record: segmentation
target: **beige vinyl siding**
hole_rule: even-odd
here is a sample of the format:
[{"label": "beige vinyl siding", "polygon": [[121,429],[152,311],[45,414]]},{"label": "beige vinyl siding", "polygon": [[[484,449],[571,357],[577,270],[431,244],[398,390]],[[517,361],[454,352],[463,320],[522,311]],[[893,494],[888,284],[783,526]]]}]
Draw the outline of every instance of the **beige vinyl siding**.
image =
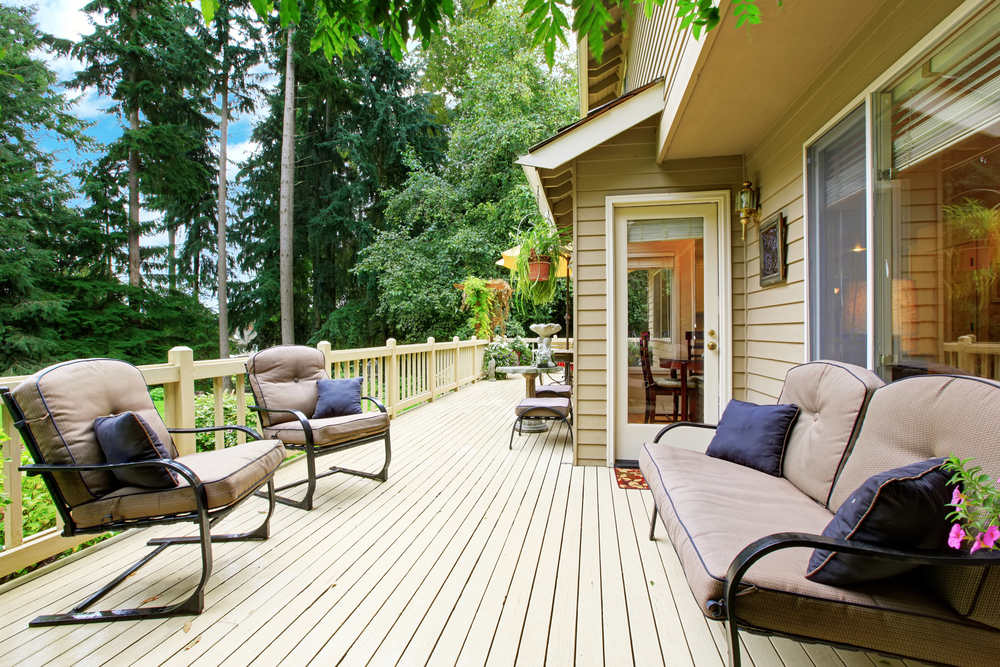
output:
[{"label": "beige vinyl siding", "polygon": [[747,154],[747,174],[761,189],[761,221],[778,211],[784,212],[788,222],[787,242],[788,280],[783,284],[761,289],[759,282],[759,250],[757,225],[747,228],[746,262],[739,246],[739,225],[734,223],[733,261],[734,313],[734,397],[761,403],[773,403],[778,398],[787,369],[805,360],[805,278],[803,145],[833,119],[855,107],[851,102],[959,5],[956,1],[917,0],[906,3],[906,12],[896,11],[894,2],[880,9],[864,27],[857,31],[839,54],[833,54],[828,65]]},{"label": "beige vinyl siding", "polygon": [[647,17],[642,7],[637,7],[629,44],[624,93],[630,92],[668,73],[668,64],[676,64],[688,32],[678,33],[679,19],[674,18],[675,13],[673,4],[665,3],[662,5],[653,7],[651,16]]},{"label": "beige vinyl siding", "polygon": [[607,465],[607,384],[610,367],[607,355],[608,324],[606,320],[608,286],[606,276],[606,240],[605,199],[609,196],[726,189],[737,190],[742,179],[742,157],[734,156],[656,163],[656,118],[651,118],[625,131],[598,147],[582,155],[574,161],[576,211],[574,232],[576,371],[576,445],[575,464],[580,465]]}]

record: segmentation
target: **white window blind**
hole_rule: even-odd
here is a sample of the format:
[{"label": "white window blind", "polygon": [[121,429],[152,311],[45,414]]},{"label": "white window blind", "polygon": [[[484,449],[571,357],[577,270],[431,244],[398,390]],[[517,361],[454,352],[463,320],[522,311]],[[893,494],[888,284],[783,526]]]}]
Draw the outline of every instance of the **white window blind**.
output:
[{"label": "white window blind", "polygon": [[697,217],[695,218],[685,218],[633,221],[628,221],[627,243],[653,242],[703,238],[704,218]]},{"label": "white window blind", "polygon": [[1000,135],[1000,6],[992,3],[983,12],[968,21],[957,36],[939,48],[920,65],[911,70],[890,88],[892,104],[891,117],[892,167],[899,170],[905,169],[978,132],[985,132],[994,136]]}]

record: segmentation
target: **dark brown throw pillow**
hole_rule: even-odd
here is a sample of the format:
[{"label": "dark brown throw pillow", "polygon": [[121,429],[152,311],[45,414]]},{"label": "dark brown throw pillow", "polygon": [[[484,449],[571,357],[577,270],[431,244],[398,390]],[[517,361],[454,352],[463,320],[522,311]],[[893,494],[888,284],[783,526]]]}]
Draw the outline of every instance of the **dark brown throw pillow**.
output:
[{"label": "dark brown throw pillow", "polygon": [[[121,414],[97,418],[94,423],[94,429],[100,446],[108,463],[120,463],[164,459],[171,459],[169,452],[157,435],[143,418],[134,412],[126,412]],[[161,466],[139,466],[112,470],[113,474],[125,486],[143,487],[161,489],[178,487],[177,474]]]},{"label": "dark brown throw pillow", "polygon": [[[948,517],[951,494],[948,475],[941,469],[946,460],[939,458],[908,465],[872,476],[848,497],[824,530],[822,535],[900,549],[936,549],[944,545],[949,529]],[[816,549],[810,559],[805,577],[817,583],[839,586],[845,586],[894,576],[913,569],[917,565]]]}]

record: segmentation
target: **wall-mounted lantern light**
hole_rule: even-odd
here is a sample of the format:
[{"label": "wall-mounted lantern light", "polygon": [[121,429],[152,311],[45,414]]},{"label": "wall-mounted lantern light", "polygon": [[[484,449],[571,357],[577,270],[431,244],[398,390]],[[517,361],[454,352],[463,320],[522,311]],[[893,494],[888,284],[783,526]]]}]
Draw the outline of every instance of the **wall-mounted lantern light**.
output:
[{"label": "wall-mounted lantern light", "polygon": [[747,224],[757,221],[759,214],[759,190],[755,189],[750,181],[744,181],[738,194],[737,205],[737,211],[740,216],[740,222],[742,226],[742,237],[745,241]]}]

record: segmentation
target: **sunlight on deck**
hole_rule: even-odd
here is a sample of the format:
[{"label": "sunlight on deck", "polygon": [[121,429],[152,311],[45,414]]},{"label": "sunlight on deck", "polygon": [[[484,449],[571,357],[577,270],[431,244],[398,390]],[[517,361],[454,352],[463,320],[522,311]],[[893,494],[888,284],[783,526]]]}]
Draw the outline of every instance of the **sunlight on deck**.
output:
[{"label": "sunlight on deck", "polygon": [[[205,611],[198,617],[30,629],[26,625],[37,614],[65,611],[146,552],[145,541],[154,536],[192,532],[182,525],[132,531],[0,594],[0,663],[14,665],[448,665],[649,665],[721,667],[725,650],[722,624],[706,621],[688,590],[675,554],[663,533],[654,544],[646,539],[652,501],[649,492],[619,489],[609,468],[574,468],[565,425],[546,433],[515,438],[513,453],[507,447],[514,406],[524,390],[522,381],[479,384],[403,414],[392,423],[393,456],[390,480],[384,484],[343,475],[321,480],[312,513],[278,505],[267,542],[214,545],[214,571],[207,590]],[[194,547],[173,547],[104,600],[99,607],[165,604],[185,595],[197,580],[201,566]],[[758,666],[869,667],[904,663],[784,640],[745,636],[746,655]],[[259,521],[265,501],[250,500],[216,530],[231,533]],[[327,458],[331,463],[379,467],[382,447],[378,444]],[[279,471],[278,480],[295,478],[301,461]]]}]

